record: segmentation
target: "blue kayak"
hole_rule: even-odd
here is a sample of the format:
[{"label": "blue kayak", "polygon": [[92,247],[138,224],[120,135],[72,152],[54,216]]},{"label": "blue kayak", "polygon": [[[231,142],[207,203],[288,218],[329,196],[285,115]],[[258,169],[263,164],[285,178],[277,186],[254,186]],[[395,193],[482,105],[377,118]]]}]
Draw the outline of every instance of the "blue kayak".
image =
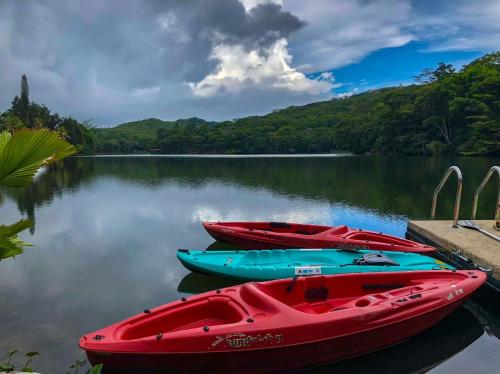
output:
[{"label": "blue kayak", "polygon": [[177,253],[177,257],[186,268],[195,272],[246,281],[260,281],[311,275],[323,275],[353,273],[403,271],[454,269],[453,267],[437,259],[423,255],[413,253],[389,251],[377,251],[369,250],[349,251],[333,249],[287,249],[259,250],[207,251],[180,249]]}]

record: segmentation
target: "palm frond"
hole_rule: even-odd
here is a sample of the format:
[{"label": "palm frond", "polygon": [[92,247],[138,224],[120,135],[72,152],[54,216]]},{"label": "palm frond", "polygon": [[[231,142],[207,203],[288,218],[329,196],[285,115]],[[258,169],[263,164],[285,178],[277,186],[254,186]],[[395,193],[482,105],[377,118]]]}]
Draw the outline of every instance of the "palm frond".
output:
[{"label": "palm frond", "polygon": [[32,225],[32,221],[23,219],[11,225],[0,225],[0,260],[20,254],[23,252],[23,247],[32,245],[25,242],[18,238],[17,234],[22,231],[28,228]]},{"label": "palm frond", "polygon": [[11,225],[0,225],[0,236],[7,237],[13,236],[18,234],[18,233],[27,229],[31,227],[33,222],[31,220],[27,219],[23,219]]},{"label": "palm frond", "polygon": [[0,133],[0,185],[15,187],[22,187],[29,184],[40,167],[68,156],[76,153],[75,147],[65,141],[56,133],[46,129],[36,130],[22,129],[11,135],[7,132]]}]

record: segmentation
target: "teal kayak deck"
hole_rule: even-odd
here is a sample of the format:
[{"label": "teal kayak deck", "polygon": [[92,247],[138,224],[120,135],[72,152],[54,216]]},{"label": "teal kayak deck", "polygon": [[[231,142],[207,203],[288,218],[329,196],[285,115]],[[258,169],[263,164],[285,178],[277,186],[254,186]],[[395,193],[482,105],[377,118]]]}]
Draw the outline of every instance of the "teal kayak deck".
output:
[{"label": "teal kayak deck", "polygon": [[177,256],[183,265],[189,270],[229,278],[248,281],[268,280],[307,275],[325,275],[351,273],[428,270],[454,269],[453,267],[437,259],[423,255],[412,253],[387,251],[360,250],[356,252],[332,249],[274,249],[272,250],[217,251],[183,250],[178,250]]}]

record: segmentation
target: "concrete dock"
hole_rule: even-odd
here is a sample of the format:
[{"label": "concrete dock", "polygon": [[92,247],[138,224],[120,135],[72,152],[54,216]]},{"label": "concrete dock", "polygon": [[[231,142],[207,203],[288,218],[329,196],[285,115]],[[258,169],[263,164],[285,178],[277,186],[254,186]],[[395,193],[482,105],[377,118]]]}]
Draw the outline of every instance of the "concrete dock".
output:
[{"label": "concrete dock", "polygon": [[[424,221],[408,221],[407,233],[410,238],[432,245],[440,249],[439,253],[447,259],[461,267],[469,266],[473,263],[482,268],[491,270],[489,278],[489,283],[496,288],[500,290],[500,242],[497,241],[477,231],[460,227],[453,229],[451,220],[428,220]],[[500,232],[493,228],[494,220],[476,220],[475,222],[483,229],[496,236],[500,236]]]}]

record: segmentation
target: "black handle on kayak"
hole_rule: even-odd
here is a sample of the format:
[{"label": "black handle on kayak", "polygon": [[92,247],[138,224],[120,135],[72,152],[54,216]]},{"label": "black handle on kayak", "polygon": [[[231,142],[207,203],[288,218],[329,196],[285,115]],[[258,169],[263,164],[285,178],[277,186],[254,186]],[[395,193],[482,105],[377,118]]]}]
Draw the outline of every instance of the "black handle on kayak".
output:
[{"label": "black handle on kayak", "polygon": [[287,287],[286,292],[289,293],[292,291],[295,285],[298,278],[298,277],[299,276],[295,275],[290,283]]}]

